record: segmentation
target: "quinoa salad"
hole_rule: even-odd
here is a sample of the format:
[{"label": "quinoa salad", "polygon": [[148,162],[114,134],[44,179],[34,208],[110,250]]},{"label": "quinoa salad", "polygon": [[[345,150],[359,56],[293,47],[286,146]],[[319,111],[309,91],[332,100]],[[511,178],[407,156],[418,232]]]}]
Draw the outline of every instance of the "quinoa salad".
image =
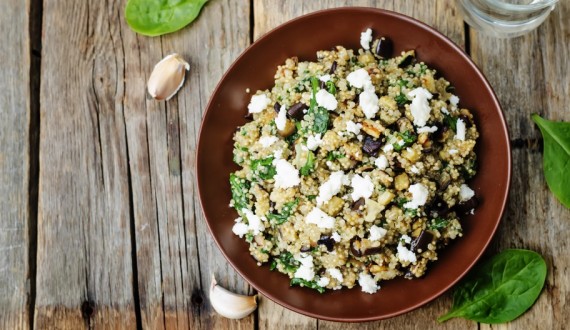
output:
[{"label": "quinoa salad", "polygon": [[234,133],[233,161],[241,168],[230,175],[231,205],[239,215],[231,231],[249,244],[249,251],[259,266],[267,264],[271,270],[281,272],[291,279],[291,283],[323,292],[327,289],[351,288],[358,285],[363,292],[376,294],[382,281],[402,276],[411,280],[425,275],[429,263],[438,260],[438,251],[462,235],[461,217],[475,211],[477,200],[474,192],[466,183],[476,172],[475,147],[478,133],[472,113],[461,105],[452,85],[426,64],[417,60],[414,49],[394,55],[392,42],[386,37],[375,37],[369,28],[360,35],[361,49],[353,50],[340,46],[317,52],[317,60],[313,62],[289,58],[276,69],[274,86],[269,89],[252,92],[247,111],[249,121]]}]

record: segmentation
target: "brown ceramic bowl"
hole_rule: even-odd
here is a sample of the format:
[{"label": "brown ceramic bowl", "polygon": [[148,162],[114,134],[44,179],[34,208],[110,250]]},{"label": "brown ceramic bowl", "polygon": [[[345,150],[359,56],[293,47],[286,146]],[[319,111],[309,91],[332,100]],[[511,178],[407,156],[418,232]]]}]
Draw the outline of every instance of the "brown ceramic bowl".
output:
[{"label": "brown ceramic bowl", "polygon": [[[339,8],[312,13],[290,21],[269,32],[249,47],[228,70],[211,96],[202,124],[197,154],[197,175],[200,198],[208,226],[216,243],[232,266],[259,292],[287,308],[306,315],[322,319],[338,321],[368,321],[389,318],[417,308],[436,298],[460,280],[481,256],[494,234],[502,215],[507,198],[511,169],[509,137],[501,109],[492,89],[480,71],[463,51],[443,35],[423,23],[397,13],[369,8]],[[231,229],[238,214],[228,206],[231,196],[228,179],[230,173],[239,168],[232,162],[232,136],[238,127],[246,122],[245,116],[251,95],[245,92],[248,87],[253,94],[256,90],[271,88],[276,67],[289,57],[298,56],[300,60],[316,60],[316,51],[339,45],[355,49],[359,47],[359,35],[367,28],[372,28],[375,36],[388,36],[394,43],[395,53],[414,48],[418,58],[437,70],[454,85],[462,106],[473,110],[480,133],[477,150],[479,163],[478,174],[470,184],[483,202],[474,215],[463,218],[464,236],[453,243],[441,253],[438,261],[431,264],[425,278],[413,280],[398,279],[382,282],[380,292],[371,295],[361,292],[359,287],[328,292],[322,294],[310,289],[290,286],[287,275],[270,271],[268,266],[258,267],[248,252],[247,243],[233,234]]]}]

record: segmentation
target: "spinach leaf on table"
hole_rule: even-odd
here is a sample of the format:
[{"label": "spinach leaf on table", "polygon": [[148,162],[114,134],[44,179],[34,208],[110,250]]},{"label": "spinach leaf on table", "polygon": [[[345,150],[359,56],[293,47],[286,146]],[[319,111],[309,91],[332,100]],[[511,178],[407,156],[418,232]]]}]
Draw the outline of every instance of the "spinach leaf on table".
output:
[{"label": "spinach leaf on table", "polygon": [[558,200],[569,209],[570,207],[570,122],[556,122],[547,120],[542,118],[537,114],[533,114],[532,119],[539,127],[543,137],[544,143],[543,161],[544,173],[549,188]]},{"label": "spinach leaf on table", "polygon": [[199,14],[201,9],[208,0],[129,0],[126,5],[125,12],[126,21],[132,30],[143,35],[150,36],[158,36],[176,31],[181,29],[196,19]]},{"label": "spinach leaf on table", "polygon": [[446,314],[438,318],[439,323],[452,318],[461,317],[483,323],[503,323],[511,321],[517,318],[533,305],[542,290],[546,277],[547,267],[543,258],[535,252],[527,250],[512,249],[506,250],[492,258],[470,273],[462,283],[455,289],[452,309]]}]

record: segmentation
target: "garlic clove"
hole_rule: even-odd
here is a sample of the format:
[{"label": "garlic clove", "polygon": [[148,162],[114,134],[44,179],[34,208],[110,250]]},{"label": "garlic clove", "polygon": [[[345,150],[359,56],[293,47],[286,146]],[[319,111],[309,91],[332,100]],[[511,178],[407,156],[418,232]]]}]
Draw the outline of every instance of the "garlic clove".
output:
[{"label": "garlic clove", "polygon": [[167,56],[155,65],[147,84],[147,89],[150,95],[157,100],[168,100],[178,92],[185,80],[186,71],[190,69],[190,65],[178,54],[174,53]]},{"label": "garlic clove", "polygon": [[252,313],[257,307],[257,295],[249,296],[236,294],[218,285],[213,275],[210,290],[210,303],[217,313],[227,318],[234,319],[241,319]]}]

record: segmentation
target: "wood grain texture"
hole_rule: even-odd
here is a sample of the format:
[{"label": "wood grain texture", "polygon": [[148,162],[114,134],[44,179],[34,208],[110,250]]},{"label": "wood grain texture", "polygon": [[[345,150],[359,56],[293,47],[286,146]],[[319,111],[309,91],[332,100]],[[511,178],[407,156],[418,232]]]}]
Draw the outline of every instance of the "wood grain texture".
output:
[{"label": "wood grain texture", "polygon": [[44,3],[44,12],[40,119],[41,123],[40,150],[40,171],[38,219],[37,290],[34,326],[38,328],[132,328],[136,326],[131,257],[130,221],[128,171],[123,104],[125,95],[123,74],[124,70],[119,21],[123,18],[119,14],[122,4],[111,2],[49,2]]},{"label": "wood grain texture", "polygon": [[28,222],[30,215],[28,193],[30,163],[29,158],[30,88],[30,41],[28,32],[29,18],[29,7],[27,1],[1,1],[0,6],[0,56],[1,62],[0,67],[0,206],[0,328],[5,329],[25,328],[29,326],[29,320],[27,304],[30,285],[28,258],[29,249]]},{"label": "wood grain texture", "polygon": [[561,1],[545,23],[532,33],[519,38],[503,40],[487,37],[472,30],[471,34],[473,58],[483,71],[494,88],[503,108],[514,144],[513,157],[513,175],[509,201],[506,211],[490,253],[508,248],[525,248],[535,250],[544,256],[548,265],[547,281],[542,294],[530,311],[511,323],[503,325],[481,325],[481,329],[565,329],[570,321],[568,310],[570,287],[567,272],[570,262],[568,246],[570,211],[560,204],[548,189],[543,174],[540,133],[529,116],[536,112],[549,119],[570,121],[568,106],[570,102],[569,78],[570,28],[568,21],[570,17],[570,2]]},{"label": "wood grain texture", "polygon": [[[208,291],[211,275],[216,274],[219,283],[228,289],[244,293],[251,290],[246,282],[237,275],[221,255],[207,230],[199,204],[195,179],[195,153],[202,114],[211,92],[225,70],[249,43],[249,2],[243,2],[217,0],[208,2],[195,22],[179,32],[156,38],[138,36],[122,23],[124,46],[126,91],[125,116],[132,188],[138,282],[142,324],[143,328],[158,329],[195,329],[234,328],[253,329],[254,315],[238,321],[225,319],[216,314],[208,303]],[[146,82],[156,62],[173,51],[181,54],[191,65],[185,85],[173,99],[166,103],[144,98]]]},{"label": "wood grain texture", "polygon": [[[465,48],[464,28],[462,20],[453,1],[449,0],[433,2],[421,1],[379,1],[369,0],[321,1],[286,1],[254,0],[254,37],[257,38],[269,30],[290,19],[318,10],[337,7],[354,6],[373,7],[396,11],[416,18],[434,27],[446,35],[461,47]],[[285,309],[265,298],[259,308],[259,329],[272,329],[278,320],[279,328],[288,328],[351,329],[376,329],[380,328],[395,329],[433,327],[437,326],[436,317],[445,313],[451,304],[451,299],[449,293],[436,301],[420,309],[402,316],[388,320],[363,324],[347,324],[316,320]],[[469,328],[476,328],[477,324],[461,320],[453,320],[439,327],[453,329],[460,327]]]}]

